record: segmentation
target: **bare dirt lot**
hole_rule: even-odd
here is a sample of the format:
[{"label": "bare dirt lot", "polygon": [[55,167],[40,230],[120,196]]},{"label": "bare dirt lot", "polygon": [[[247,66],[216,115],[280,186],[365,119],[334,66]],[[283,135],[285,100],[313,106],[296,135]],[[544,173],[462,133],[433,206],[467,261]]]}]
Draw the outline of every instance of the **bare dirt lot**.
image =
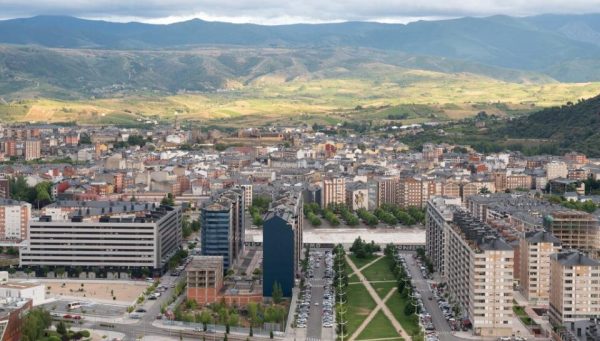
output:
[{"label": "bare dirt lot", "polygon": [[59,298],[63,297],[74,298],[80,298],[83,300],[87,300],[107,303],[110,302],[117,304],[130,304],[138,298],[148,287],[147,283],[139,281],[91,281],[69,280],[58,280],[54,281],[45,281],[43,282],[46,287],[47,295],[51,297]]}]

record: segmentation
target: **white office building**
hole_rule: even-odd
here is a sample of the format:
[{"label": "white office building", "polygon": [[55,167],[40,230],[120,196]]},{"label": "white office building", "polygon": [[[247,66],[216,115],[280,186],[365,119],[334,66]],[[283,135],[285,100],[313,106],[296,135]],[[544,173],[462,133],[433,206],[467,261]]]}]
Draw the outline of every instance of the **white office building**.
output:
[{"label": "white office building", "polygon": [[[180,207],[161,206],[151,210],[138,210],[140,205],[122,206],[112,204],[111,209],[102,210],[114,212],[116,215],[107,215],[95,216],[95,209],[88,215],[73,215],[67,220],[53,220],[51,216],[42,216],[39,220],[31,222],[29,228],[29,243],[20,255],[20,266],[31,266],[70,267],[75,266],[88,267],[113,267],[121,269],[146,268],[161,272],[166,270],[169,258],[179,249],[182,239],[181,230],[182,216]],[[84,213],[87,211],[78,210],[76,214]],[[112,209],[119,206],[120,210]]]}]

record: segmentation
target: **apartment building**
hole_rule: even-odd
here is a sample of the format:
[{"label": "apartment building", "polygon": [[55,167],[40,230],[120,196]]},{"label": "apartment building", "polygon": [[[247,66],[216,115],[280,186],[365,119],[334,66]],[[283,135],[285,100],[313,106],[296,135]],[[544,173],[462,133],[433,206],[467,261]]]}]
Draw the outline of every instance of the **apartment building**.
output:
[{"label": "apartment building", "polygon": [[560,240],[564,248],[568,248],[580,250],[592,258],[600,260],[600,226],[597,217],[587,213],[574,210],[563,209],[557,210],[549,214],[544,217],[544,227]]},{"label": "apartment building", "polygon": [[[384,204],[396,204],[396,193],[399,179],[396,177],[391,177],[387,178],[382,178],[378,179],[377,184],[377,200],[376,204],[378,208],[379,207]],[[377,207],[372,207],[373,209]]]},{"label": "apartment building", "polygon": [[447,274],[449,291],[456,301],[467,314],[472,322],[474,333],[481,336],[508,336],[512,334],[513,313],[512,309],[513,301],[513,272],[514,252],[512,247],[496,235],[494,230],[464,211],[456,211],[448,230]]},{"label": "apartment building", "polygon": [[445,197],[460,197],[461,195],[461,187],[459,183],[453,182],[446,182],[442,184],[442,189],[441,187],[442,192],[441,194]]},{"label": "apartment building", "polygon": [[5,178],[0,178],[0,198],[4,198],[6,199],[10,198],[10,184],[9,179]]},{"label": "apartment building", "polygon": [[435,198],[428,202],[427,219],[427,243],[428,251],[435,265],[442,268],[452,302],[457,306],[463,315],[471,321],[475,335],[486,337],[508,336],[512,335],[513,314],[512,309],[513,302],[514,258],[514,249],[500,237],[496,231],[456,205],[449,205],[443,200]]},{"label": "apartment building", "polygon": [[10,199],[0,199],[0,239],[24,240],[28,238],[28,223],[31,217],[31,204]]},{"label": "apartment building", "polygon": [[33,160],[41,158],[41,141],[38,139],[29,139],[25,141],[24,154],[25,160]]},{"label": "apartment building", "polygon": [[520,238],[519,245],[520,275],[519,273],[520,287],[520,291],[526,299],[535,304],[548,304],[550,285],[550,258],[552,254],[560,252],[561,248],[561,241],[548,231],[541,230],[527,232]]},{"label": "apartment building", "polygon": [[556,325],[560,325],[566,322],[574,322],[580,320],[585,320],[600,317],[600,262],[592,259],[578,251],[571,250],[551,255],[550,266],[549,318],[551,322]]},{"label": "apartment building", "polygon": [[579,165],[587,164],[588,162],[587,156],[584,154],[579,153],[575,152],[571,152],[566,154],[565,155],[565,160],[573,163]]},{"label": "apartment building", "polygon": [[544,167],[546,171],[546,176],[547,180],[551,180],[559,178],[567,178],[568,174],[568,168],[566,163],[561,161],[552,161],[548,163],[544,166]]},{"label": "apartment building", "polygon": [[437,194],[437,188],[436,183],[434,180],[410,177],[408,178],[399,179],[396,194],[396,204],[402,207],[425,207],[428,200]]},{"label": "apartment building", "polygon": [[245,230],[245,207],[244,194],[245,192],[243,188],[233,188],[217,193],[210,202],[201,209],[200,217],[202,230],[201,237],[201,245],[202,255],[207,256],[222,256],[224,263],[223,269],[226,271],[233,266],[243,251]]},{"label": "apartment building", "polygon": [[341,177],[330,177],[322,181],[321,204],[322,208],[327,208],[331,204],[345,204],[346,200],[346,182],[345,178]]},{"label": "apartment building", "polygon": [[351,210],[355,211],[359,209],[369,209],[369,201],[368,199],[369,195],[368,191],[367,184],[362,182],[356,182],[352,183],[348,183],[346,190],[346,206]]},{"label": "apartment building", "polygon": [[263,296],[271,298],[275,281],[281,286],[284,297],[291,297],[296,277],[300,272],[300,263],[303,247],[303,231],[304,219],[302,195],[294,191],[287,191],[277,196],[265,218],[263,226]]},{"label": "apartment building", "polygon": [[4,153],[6,157],[13,157],[17,156],[17,143],[14,139],[9,139],[4,141],[3,148]]},{"label": "apartment building", "polygon": [[20,266],[80,267],[114,267],[118,269],[147,268],[157,275],[166,271],[170,257],[180,248],[182,238],[181,234],[182,216],[181,207],[161,206],[154,209],[139,209],[145,205],[124,204],[124,209],[111,215],[109,211],[111,202],[97,202],[95,206],[104,203],[105,214],[98,218],[93,209],[88,216],[86,210],[78,210],[66,219],[55,220],[50,216],[41,216],[38,220],[30,221],[29,228],[29,244],[20,254]]},{"label": "apartment building", "polygon": [[222,256],[194,256],[186,268],[187,290],[187,298],[195,301],[199,304],[209,304],[218,302],[219,298],[219,293],[223,286],[224,264]]},{"label": "apartment building", "polygon": [[253,202],[253,185],[251,184],[241,184],[240,187],[244,189],[244,204],[246,208],[248,208],[252,206]]},{"label": "apartment building", "polygon": [[452,221],[453,213],[461,204],[460,198],[435,197],[428,201],[425,220],[426,232],[426,251],[428,256],[432,261],[435,271],[439,273],[443,278],[447,277],[446,265],[445,264],[447,248],[447,233],[446,226]]},{"label": "apartment building", "polygon": [[466,183],[462,185],[462,190],[461,194],[464,202],[470,197],[481,194],[481,192],[485,190],[488,193],[494,193],[496,189],[494,182],[477,181]]}]

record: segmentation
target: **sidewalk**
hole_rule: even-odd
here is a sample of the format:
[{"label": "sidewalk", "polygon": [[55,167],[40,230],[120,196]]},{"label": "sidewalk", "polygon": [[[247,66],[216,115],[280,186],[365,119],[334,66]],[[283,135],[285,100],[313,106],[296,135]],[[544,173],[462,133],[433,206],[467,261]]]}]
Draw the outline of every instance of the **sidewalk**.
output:
[{"label": "sidewalk", "polygon": [[284,340],[301,340],[305,339],[306,333],[301,331],[305,331],[307,329],[293,328],[292,325],[294,320],[294,316],[296,312],[296,308],[297,302],[299,296],[300,290],[297,286],[292,289],[292,299],[290,305],[286,327]]}]

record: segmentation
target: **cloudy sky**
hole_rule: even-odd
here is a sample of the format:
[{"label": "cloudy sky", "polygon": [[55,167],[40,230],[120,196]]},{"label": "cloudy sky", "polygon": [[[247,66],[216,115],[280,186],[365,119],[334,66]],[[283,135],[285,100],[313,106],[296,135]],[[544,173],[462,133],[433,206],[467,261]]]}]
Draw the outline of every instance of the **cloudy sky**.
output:
[{"label": "cloudy sky", "polygon": [[139,21],[153,23],[168,23],[198,18],[215,21],[246,22],[268,24],[336,22],[354,20],[404,23],[420,19],[435,19],[468,16],[485,16],[499,14],[522,16],[551,13],[566,13],[575,14],[600,12],[600,0],[416,0],[411,1],[403,0],[0,0],[0,18],[26,17],[43,14],[66,15],[114,21]]}]

